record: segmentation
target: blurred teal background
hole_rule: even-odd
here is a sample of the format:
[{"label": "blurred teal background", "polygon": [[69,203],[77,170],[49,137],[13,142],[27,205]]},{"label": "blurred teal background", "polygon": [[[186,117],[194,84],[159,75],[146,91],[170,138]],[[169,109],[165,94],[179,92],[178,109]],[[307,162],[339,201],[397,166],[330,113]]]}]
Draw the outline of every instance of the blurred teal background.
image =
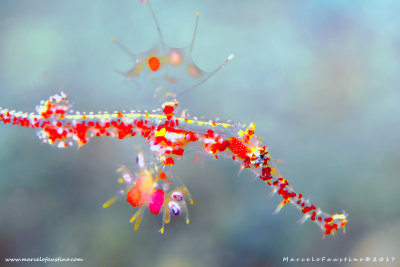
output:
[{"label": "blurred teal background", "polygon": [[[190,42],[195,21],[195,10],[200,12],[200,23],[193,57],[200,67],[209,71],[221,64],[231,52],[235,59],[223,70],[199,88],[179,99],[182,107],[189,108],[192,115],[257,123],[257,133],[275,157],[283,161],[279,166],[282,173],[296,189],[328,213],[345,211],[350,214],[347,232],[323,239],[320,229],[314,223],[296,224],[301,214],[288,204],[278,215],[271,214],[281,199],[268,197],[270,189],[246,170],[238,175],[239,167],[229,159],[215,160],[204,158],[204,165],[192,162],[195,155],[188,155],[176,165],[175,173],[187,186],[196,201],[190,209],[191,223],[186,226],[182,218],[174,218],[163,236],[157,232],[161,225],[161,218],[147,213],[139,230],[135,232],[128,221],[135,210],[122,200],[105,210],[101,205],[119,190],[115,171],[120,163],[133,167],[136,154],[134,144],[140,144],[141,139],[123,140],[94,139],[86,147],[62,150],[41,144],[32,130],[0,125],[0,266],[5,257],[84,257],[86,266],[287,266],[282,257],[397,257],[394,263],[385,263],[384,266],[400,266],[400,178],[400,125],[399,121],[400,107],[400,36],[400,1],[269,1],[153,0],[152,4],[167,43],[173,46],[184,46]],[[63,89],[68,94],[76,110],[89,111],[155,108],[159,103],[116,73],[115,69],[127,70],[131,65],[130,58],[109,41],[113,36],[136,53],[148,49],[158,38],[149,10],[137,1],[25,1],[1,0],[0,7],[0,106],[32,112],[39,101]],[[315,263],[310,266],[363,266],[358,263]]]}]

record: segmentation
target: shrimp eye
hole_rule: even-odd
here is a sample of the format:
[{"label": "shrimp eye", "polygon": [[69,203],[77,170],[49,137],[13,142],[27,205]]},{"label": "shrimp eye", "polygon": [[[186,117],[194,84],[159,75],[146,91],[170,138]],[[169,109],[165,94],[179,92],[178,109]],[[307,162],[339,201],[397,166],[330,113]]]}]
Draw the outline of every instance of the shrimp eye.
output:
[{"label": "shrimp eye", "polygon": [[176,216],[180,214],[180,207],[178,203],[174,201],[170,201],[168,204],[169,208],[174,215]]},{"label": "shrimp eye", "polygon": [[183,194],[180,192],[176,191],[172,193],[171,197],[176,200],[179,201],[181,201],[183,198]]}]

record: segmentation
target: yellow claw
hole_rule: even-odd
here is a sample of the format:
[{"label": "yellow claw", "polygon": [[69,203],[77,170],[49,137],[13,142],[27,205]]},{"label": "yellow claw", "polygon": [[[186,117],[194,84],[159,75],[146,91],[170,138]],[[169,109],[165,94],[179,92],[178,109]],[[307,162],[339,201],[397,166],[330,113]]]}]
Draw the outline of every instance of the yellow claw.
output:
[{"label": "yellow claw", "polygon": [[165,214],[165,216],[164,220],[167,225],[170,221],[170,219],[171,219],[169,210],[167,210]]},{"label": "yellow claw", "polygon": [[130,221],[128,222],[133,223],[137,218],[141,217],[140,218],[142,217],[143,207],[140,207],[130,219]]},{"label": "yellow claw", "polygon": [[113,204],[118,198],[116,197],[114,197],[110,199],[105,203],[103,204],[103,208],[106,208]]},{"label": "yellow claw", "polygon": [[142,216],[139,216],[136,221],[135,223],[134,230],[137,231],[140,225],[142,218]]}]

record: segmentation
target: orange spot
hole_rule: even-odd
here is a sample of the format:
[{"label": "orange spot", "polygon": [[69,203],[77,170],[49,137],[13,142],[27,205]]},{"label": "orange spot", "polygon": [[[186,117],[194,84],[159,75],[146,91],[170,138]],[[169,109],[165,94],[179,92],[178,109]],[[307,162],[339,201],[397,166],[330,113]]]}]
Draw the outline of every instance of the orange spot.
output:
[{"label": "orange spot", "polygon": [[167,177],[166,176],[165,172],[160,172],[160,179],[165,180],[166,180]]},{"label": "orange spot", "polygon": [[163,163],[164,163],[165,166],[173,166],[175,163],[173,159],[174,158],[169,157],[165,159]]},{"label": "orange spot", "polygon": [[153,56],[148,59],[148,65],[150,69],[151,70],[155,72],[156,71],[159,69],[161,64],[159,59],[158,58]]}]

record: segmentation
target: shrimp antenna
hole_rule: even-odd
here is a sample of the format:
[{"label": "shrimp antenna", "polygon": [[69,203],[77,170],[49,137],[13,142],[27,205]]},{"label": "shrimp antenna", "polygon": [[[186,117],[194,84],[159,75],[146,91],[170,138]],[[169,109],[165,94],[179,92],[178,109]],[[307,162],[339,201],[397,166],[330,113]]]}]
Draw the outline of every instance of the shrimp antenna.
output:
[{"label": "shrimp antenna", "polygon": [[197,32],[197,30],[199,22],[199,14],[196,10],[196,20],[193,36],[190,46],[190,50],[189,55],[191,56],[195,40]]},{"label": "shrimp antenna", "polygon": [[[233,59],[234,55],[232,53],[217,69],[212,72],[206,77],[198,83],[179,94],[178,93],[177,97],[183,96],[182,95],[193,90],[205,82],[219,71],[224,68],[227,63],[232,59]],[[199,12],[196,11],[196,21],[192,40],[190,44],[190,48],[189,53],[190,59],[191,57],[193,48],[196,37],[199,21]]]},{"label": "shrimp antenna", "polygon": [[127,79],[125,80],[133,81],[137,87],[146,91],[150,93],[151,94],[153,94],[153,92],[149,89],[137,81],[133,78],[132,80],[131,77],[127,77],[127,74],[119,70],[115,70],[115,72],[125,77]]},{"label": "shrimp antenna", "polygon": [[[137,60],[137,56],[133,53],[125,46],[117,40],[115,38],[111,38],[111,42],[116,44],[119,48],[125,52],[136,62]],[[151,90],[150,90],[137,81],[133,79],[133,81],[136,85],[136,86],[149,92],[152,93]],[[124,76],[125,77],[127,76],[126,73],[123,72],[119,70],[116,70],[116,72]],[[131,80],[130,78],[127,79]]]},{"label": "shrimp antenna", "polygon": [[213,71],[206,77],[198,83],[182,92],[176,96],[179,97],[193,90],[205,82],[213,76],[218,72],[224,68],[228,62],[234,58],[234,55],[232,54],[230,54],[226,60],[216,69]]},{"label": "shrimp antenna", "polygon": [[156,26],[157,31],[159,36],[160,42],[161,40],[163,51],[165,45],[163,36],[157,19],[155,15],[154,11],[149,1],[150,0],[142,0],[142,3],[146,3],[147,4],[149,8],[153,19]]},{"label": "shrimp antenna", "polygon": [[136,60],[137,58],[137,56],[133,53],[125,46],[119,42],[119,41],[114,38],[111,38],[111,42],[115,44],[122,50],[125,52],[130,56],[131,56],[133,60]]}]

